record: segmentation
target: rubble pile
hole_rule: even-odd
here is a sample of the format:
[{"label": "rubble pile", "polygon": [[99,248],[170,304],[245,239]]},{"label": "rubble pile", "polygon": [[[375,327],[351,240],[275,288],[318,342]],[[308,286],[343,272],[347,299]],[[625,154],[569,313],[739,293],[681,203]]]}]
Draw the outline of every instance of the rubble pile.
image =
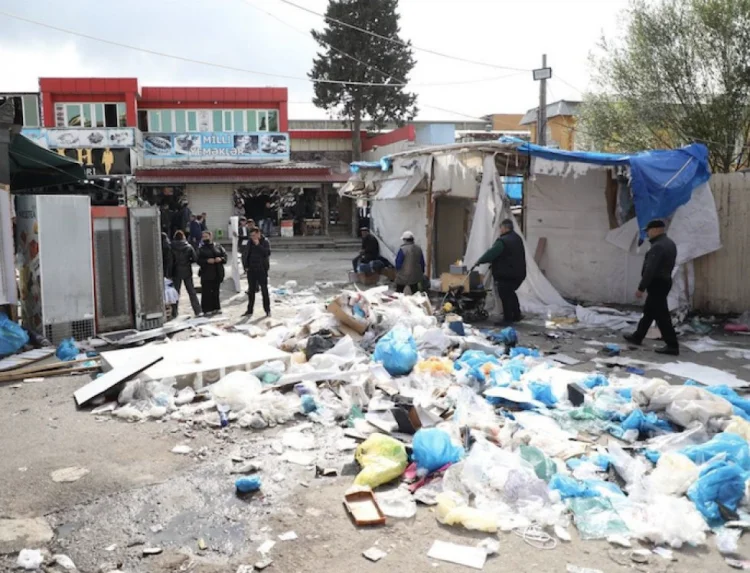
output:
[{"label": "rubble pile", "polygon": [[[571,539],[572,526],[583,540],[602,539],[627,549],[636,540],[650,545],[656,555],[671,555],[670,548],[706,546],[709,531],[727,560],[736,557],[738,539],[750,521],[750,400],[725,385],[671,384],[632,368],[590,372],[572,368],[535,348],[523,346],[515,329],[480,331],[464,324],[464,336],[456,334],[455,317],[434,311],[425,295],[407,297],[376,288],[367,292],[343,291],[324,305],[310,302],[296,305],[296,317],[238,329],[290,354],[289,360],[270,361],[250,371],[235,371],[202,388],[177,388],[175,380],[129,381],[120,392],[118,403],[100,406],[93,411],[128,420],[173,420],[199,426],[236,426],[256,431],[304,418],[333,435],[341,452],[352,451],[358,467],[345,501],[356,525],[413,517],[419,505],[433,506],[438,523],[487,533],[514,532],[539,549],[551,549]],[[291,463],[314,465],[312,435],[291,429],[282,439]],[[244,480],[237,479],[238,491],[262,489],[262,479]],[[397,490],[379,491],[383,485],[401,482]],[[620,353],[608,344],[600,352]]]}]

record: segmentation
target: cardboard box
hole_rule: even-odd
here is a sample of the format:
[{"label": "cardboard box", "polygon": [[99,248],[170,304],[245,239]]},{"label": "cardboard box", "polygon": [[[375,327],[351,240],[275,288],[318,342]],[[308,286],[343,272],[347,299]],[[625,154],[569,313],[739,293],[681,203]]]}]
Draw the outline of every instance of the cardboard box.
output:
[{"label": "cardboard box", "polygon": [[370,325],[368,320],[359,319],[348,314],[337,301],[333,301],[327,306],[327,311],[334,315],[341,324],[350,328],[362,336],[366,332]]},{"label": "cardboard box", "polygon": [[357,273],[357,282],[366,286],[373,286],[379,284],[380,274],[376,273]]},{"label": "cardboard box", "polygon": [[[454,288],[462,285],[467,292],[470,288],[470,278],[468,274],[460,274],[442,273],[440,278],[441,282],[441,292],[448,292],[449,288]],[[484,283],[484,275],[479,274],[479,283],[480,285]]]}]

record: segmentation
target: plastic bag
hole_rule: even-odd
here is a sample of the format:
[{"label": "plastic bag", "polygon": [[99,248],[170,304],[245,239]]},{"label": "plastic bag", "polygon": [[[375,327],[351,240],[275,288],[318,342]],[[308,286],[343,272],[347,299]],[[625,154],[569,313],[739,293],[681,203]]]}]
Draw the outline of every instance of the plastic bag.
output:
[{"label": "plastic bag", "polygon": [[73,338],[69,338],[63,340],[59,345],[56,351],[56,356],[59,360],[66,361],[71,361],[75,359],[79,353],[79,351],[75,341]]},{"label": "plastic bag", "polygon": [[262,387],[260,380],[248,372],[240,371],[236,371],[227,375],[216,383],[209,387],[209,392],[216,403],[227,406],[237,413],[256,405],[261,393]]},{"label": "plastic bag", "polygon": [[668,422],[657,417],[655,413],[644,414],[639,408],[631,412],[621,423],[619,427],[614,425],[609,430],[615,437],[622,438],[625,432],[632,430],[636,430],[639,436],[673,432],[673,428]]},{"label": "plastic bag", "polygon": [[613,535],[624,535],[629,532],[628,528],[614,508],[611,501],[604,497],[592,497],[590,498],[573,498],[568,501],[568,505],[574,516],[574,520],[581,539],[585,540],[598,539],[604,539]]},{"label": "plastic bag", "polygon": [[730,433],[738,435],[742,437],[746,440],[750,440],[750,422],[738,416],[733,416],[729,423],[724,430],[725,433]]},{"label": "plastic bag", "polygon": [[692,500],[711,527],[719,526],[725,521],[719,508],[722,506],[735,512],[743,497],[747,475],[740,466],[724,461],[714,461],[707,465],[701,470],[699,478],[688,490],[688,498]]},{"label": "plastic bag", "polygon": [[0,358],[9,355],[19,352],[29,341],[29,335],[19,324],[9,319],[6,314],[0,312]]},{"label": "plastic bag", "polygon": [[706,544],[706,536],[705,532],[708,528],[707,524],[692,502],[685,498],[646,492],[646,497],[639,501],[620,504],[615,500],[611,500],[616,506],[618,513],[630,530],[634,537],[659,545],[668,545],[674,548],[679,548],[686,544],[694,547]]},{"label": "plastic bag", "polygon": [[443,524],[448,525],[461,525],[467,529],[472,530],[490,533],[495,533],[498,529],[497,520],[490,512],[468,506],[462,496],[454,492],[442,492],[437,497],[437,507],[436,512],[438,521]]},{"label": "plastic bag", "polygon": [[179,293],[174,287],[172,280],[164,278],[164,298],[165,304],[170,305],[179,304]]},{"label": "plastic bag", "polygon": [[697,465],[685,455],[675,452],[671,452],[660,456],[655,469],[648,477],[647,481],[651,488],[658,493],[670,495],[683,495],[698,478],[700,471]]},{"label": "plastic bag", "polygon": [[419,469],[430,473],[439,469],[447,464],[459,462],[463,454],[463,450],[452,443],[450,435],[441,429],[435,428],[417,430],[412,442],[413,453],[412,457],[417,464]]},{"label": "plastic bag", "polygon": [[399,477],[406,469],[408,460],[404,444],[388,436],[381,434],[374,434],[356,448],[355,458],[363,469],[355,479],[354,484],[374,488],[389,482]]},{"label": "plastic bag", "polygon": [[609,386],[609,381],[604,375],[600,374],[592,374],[582,381],[582,385],[587,388],[591,390],[597,387],[604,387]]},{"label": "plastic bag", "polygon": [[285,363],[279,360],[268,362],[250,371],[250,373],[257,377],[264,384],[269,385],[276,384],[284,373],[286,369]]},{"label": "plastic bag", "polygon": [[590,488],[586,483],[567,476],[556,474],[549,480],[549,489],[558,491],[563,500],[571,498],[584,498],[597,497],[600,495],[598,491]]},{"label": "plastic bag", "polygon": [[453,363],[449,358],[435,357],[431,357],[429,358],[418,362],[414,368],[414,372],[419,373],[428,373],[434,375],[449,375],[453,373],[454,367]]},{"label": "plastic bag", "polygon": [[400,376],[409,374],[417,363],[418,358],[417,345],[409,330],[402,326],[396,326],[378,341],[373,357],[374,361],[382,363],[386,370],[393,376]]},{"label": "plastic bag", "polygon": [[384,515],[395,518],[406,519],[412,518],[416,515],[417,509],[416,503],[409,491],[401,488],[398,488],[391,491],[376,493],[376,499]]},{"label": "plastic bag", "polygon": [[521,445],[519,449],[521,457],[532,465],[537,477],[547,482],[557,473],[557,467],[553,460],[545,456],[543,452],[537,448],[532,446]]},{"label": "plastic bag", "polygon": [[698,465],[703,464],[715,457],[720,456],[727,461],[735,463],[741,468],[746,471],[750,470],[750,449],[746,440],[736,434],[730,433],[723,433],[715,436],[706,443],[698,445],[690,446],[681,450],[680,453],[685,455]]},{"label": "plastic bag", "polygon": [[333,348],[335,344],[333,340],[329,337],[325,337],[318,335],[311,335],[308,339],[305,349],[305,355],[308,361],[314,356],[325,352]]},{"label": "plastic bag", "polygon": [[557,399],[554,395],[550,384],[532,382],[528,386],[533,398],[538,401],[549,407],[554,407],[557,403]]}]

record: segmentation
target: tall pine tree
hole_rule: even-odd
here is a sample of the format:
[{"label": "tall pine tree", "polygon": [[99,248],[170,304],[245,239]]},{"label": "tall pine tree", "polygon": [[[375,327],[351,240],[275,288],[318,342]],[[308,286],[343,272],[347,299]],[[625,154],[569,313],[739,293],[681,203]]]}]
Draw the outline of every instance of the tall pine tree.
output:
[{"label": "tall pine tree", "polygon": [[[336,20],[359,27],[384,37],[400,40],[399,16],[396,11],[399,0],[329,0],[326,23],[322,31],[313,30],[312,35],[322,48],[315,58],[309,77],[313,79],[337,80],[370,83],[404,84],[415,63],[409,41],[405,46],[338,24]],[[314,104],[347,121],[353,133],[353,158],[358,161],[361,156],[361,131],[364,118],[369,119],[372,128],[381,128],[389,119],[400,125],[414,118],[417,111],[416,102],[417,96],[400,87],[346,85],[317,82],[315,86]]]}]

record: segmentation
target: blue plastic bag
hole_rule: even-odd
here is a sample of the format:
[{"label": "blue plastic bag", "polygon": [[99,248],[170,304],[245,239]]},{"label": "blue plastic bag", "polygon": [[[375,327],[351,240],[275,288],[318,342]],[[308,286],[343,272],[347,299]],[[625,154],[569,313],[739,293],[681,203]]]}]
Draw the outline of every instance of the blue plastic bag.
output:
[{"label": "blue plastic bag", "polygon": [[256,476],[249,476],[247,477],[242,477],[238,478],[235,482],[235,486],[238,493],[244,494],[253,492],[258,491],[261,487],[261,481],[260,477]]},{"label": "blue plastic bag", "polygon": [[373,357],[374,361],[382,363],[385,369],[393,376],[398,376],[407,375],[411,372],[418,360],[417,345],[409,330],[401,326],[396,326],[378,341]]},{"label": "blue plastic bag", "polygon": [[582,385],[589,389],[591,389],[602,386],[609,386],[609,381],[604,375],[600,374],[592,374],[583,381]]},{"label": "blue plastic bag", "polygon": [[445,431],[435,428],[428,428],[417,431],[413,438],[412,445],[413,452],[412,457],[420,470],[425,470],[429,473],[433,472],[450,463],[455,463],[459,461],[463,454],[463,450],[452,442],[449,435]]},{"label": "blue plastic bag", "polygon": [[487,380],[481,368],[486,364],[490,363],[494,365],[500,365],[498,358],[480,351],[470,350],[463,353],[459,359],[455,362],[454,367],[457,371],[466,370],[469,376],[483,383]]},{"label": "blue plastic bag", "polygon": [[56,351],[56,356],[59,360],[66,361],[71,361],[75,359],[79,353],[79,351],[74,339],[73,338],[69,338],[63,340],[59,345]]},{"label": "blue plastic bag", "polygon": [[539,350],[523,347],[515,347],[510,350],[509,356],[512,358],[519,356],[527,356],[536,358],[540,358],[541,354]]},{"label": "blue plastic bag", "polygon": [[666,421],[659,418],[654,412],[646,414],[639,409],[635,409],[622,421],[621,426],[624,431],[631,430],[638,430],[640,434],[646,434],[648,435],[660,433],[669,433],[674,431],[670,424]]},{"label": "blue plastic bag", "polygon": [[17,323],[9,319],[6,314],[0,312],[0,357],[14,354],[20,351],[29,341],[28,333]]},{"label": "blue plastic bag", "polygon": [[699,465],[709,462],[714,457],[723,455],[723,459],[738,465],[741,469],[746,471],[750,470],[750,449],[746,440],[738,435],[730,433],[723,433],[715,435],[711,440],[702,444],[689,446],[679,451],[688,457],[695,463]]},{"label": "blue plastic bag", "polygon": [[555,474],[549,481],[549,489],[559,491],[562,499],[575,498],[587,498],[600,496],[599,492],[589,487],[586,483],[571,477],[559,474]]},{"label": "blue plastic bag", "polygon": [[691,485],[687,494],[712,528],[722,525],[724,521],[719,506],[723,506],[735,512],[744,494],[745,482],[748,476],[738,465],[724,461],[716,461],[704,467],[700,473],[698,480]]},{"label": "blue plastic bag", "polygon": [[533,382],[528,385],[528,387],[531,392],[534,399],[549,407],[554,407],[558,401],[552,391],[550,384]]},{"label": "blue plastic bag", "polygon": [[702,388],[715,395],[723,397],[735,407],[735,413],[736,413],[745,419],[750,419],[750,400],[747,399],[740,396],[737,392],[725,385],[721,385],[709,387],[704,386],[692,380],[688,380],[684,385],[693,386],[697,386]]}]

